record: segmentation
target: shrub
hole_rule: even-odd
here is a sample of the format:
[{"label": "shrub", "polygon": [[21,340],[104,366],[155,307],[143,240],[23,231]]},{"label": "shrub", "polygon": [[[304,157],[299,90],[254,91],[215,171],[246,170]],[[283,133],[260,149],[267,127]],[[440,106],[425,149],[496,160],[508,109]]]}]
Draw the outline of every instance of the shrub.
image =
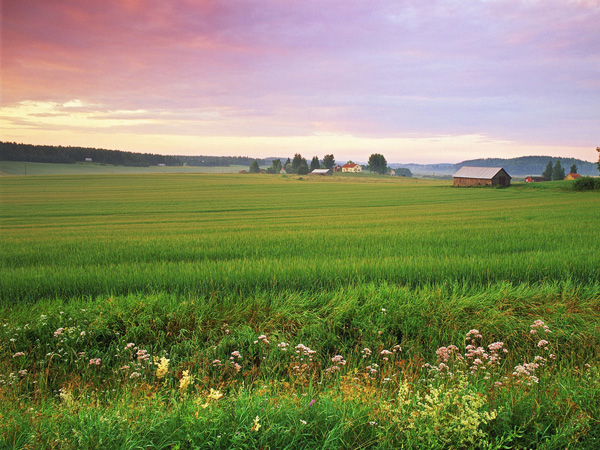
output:
[{"label": "shrub", "polygon": [[585,177],[579,178],[574,182],[573,186],[574,190],[581,191],[600,189],[600,179],[595,179],[591,177],[587,176]]}]

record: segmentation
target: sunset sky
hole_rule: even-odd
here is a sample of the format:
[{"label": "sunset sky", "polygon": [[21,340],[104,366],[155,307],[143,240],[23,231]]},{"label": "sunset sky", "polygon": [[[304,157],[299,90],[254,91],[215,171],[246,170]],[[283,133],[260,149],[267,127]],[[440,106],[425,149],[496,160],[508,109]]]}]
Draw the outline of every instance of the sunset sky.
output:
[{"label": "sunset sky", "polygon": [[600,0],[197,0],[151,1],[135,0],[1,0],[1,140],[27,143],[84,146],[164,154],[270,156],[286,157],[298,152],[308,158],[333,153],[338,161],[366,161],[371,153],[383,153],[389,163],[457,162],[471,158],[540,155],[574,157],[595,162],[600,141]]}]

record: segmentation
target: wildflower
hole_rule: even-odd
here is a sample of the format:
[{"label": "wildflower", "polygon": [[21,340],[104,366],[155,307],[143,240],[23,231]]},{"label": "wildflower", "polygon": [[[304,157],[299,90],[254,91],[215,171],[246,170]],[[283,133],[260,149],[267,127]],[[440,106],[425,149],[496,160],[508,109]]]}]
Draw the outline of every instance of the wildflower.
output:
[{"label": "wildflower", "polygon": [[386,313],[386,309],[385,308],[381,308],[381,311],[384,315]]},{"label": "wildflower", "polygon": [[332,362],[342,364],[340,365],[345,365],[346,363],[346,362],[341,355],[337,355],[332,358]]},{"label": "wildflower", "polygon": [[289,346],[289,343],[281,342],[278,346],[282,351],[286,351],[288,346]]},{"label": "wildflower", "polygon": [[242,367],[237,362],[236,364],[235,362],[234,367],[236,371],[237,372],[239,373]]},{"label": "wildflower", "polygon": [[25,369],[18,371],[19,376],[23,377],[27,375],[27,370]]},{"label": "wildflower", "polygon": [[146,351],[148,350],[140,349],[136,352],[136,354],[138,361],[145,361],[149,359],[150,358],[150,354]]},{"label": "wildflower", "polygon": [[223,395],[219,390],[215,390],[211,388],[210,391],[208,398],[214,400],[218,400],[223,397]]},{"label": "wildflower", "polygon": [[85,334],[85,331],[81,331],[80,336],[83,336],[81,337],[85,336],[86,332]]},{"label": "wildflower", "polygon": [[125,348],[126,349],[128,349],[136,346],[135,345],[134,343],[128,343]]},{"label": "wildflower", "polygon": [[[266,335],[260,335],[258,338],[258,340],[262,341],[265,344],[269,344],[269,340],[267,339]],[[257,342],[256,340],[255,344]]]},{"label": "wildflower", "polygon": [[212,364],[214,366],[212,367],[217,367],[222,365],[221,361],[217,359],[215,359]]},{"label": "wildflower", "polygon": [[67,388],[63,387],[59,389],[59,397],[63,403],[64,404],[68,407],[72,407],[74,404],[74,400],[72,394]]},{"label": "wildflower", "polygon": [[169,366],[169,362],[170,360],[166,358],[163,355],[158,362],[158,366],[156,371],[156,375],[158,379],[161,379],[165,377],[168,371]]},{"label": "wildflower", "polygon": [[181,379],[180,378],[179,388],[181,393],[185,392],[193,380],[193,376],[189,375],[189,370],[185,370]]},{"label": "wildflower", "polygon": [[304,425],[308,424],[307,423],[305,420],[299,419],[299,422],[303,424]]},{"label": "wildflower", "polygon": [[315,402],[316,404],[316,399],[312,399],[309,403],[308,406],[310,407],[314,406]]},{"label": "wildflower", "polygon": [[63,334],[64,330],[64,328],[60,327],[62,328],[58,328],[54,333],[54,336],[57,337]]},{"label": "wildflower", "polygon": [[365,348],[360,352],[363,354],[363,358],[365,358],[369,357],[372,353],[372,352],[369,348]]},{"label": "wildflower", "polygon": [[380,355],[385,356],[393,354],[391,353],[393,352],[383,349],[380,353]]},{"label": "wildflower", "polygon": [[132,372],[129,377],[131,379],[140,377],[142,375],[138,372]]},{"label": "wildflower", "polygon": [[537,345],[539,347],[544,347],[548,345],[550,343],[547,341],[542,339],[542,340],[539,341]]},{"label": "wildflower", "polygon": [[241,359],[242,357],[239,351],[235,351],[230,354],[233,355],[229,358],[231,359],[236,358]]},{"label": "wildflower", "polygon": [[13,357],[14,358],[26,355],[22,352],[18,352],[14,354]]},{"label": "wildflower", "polygon": [[475,329],[472,329],[467,333],[466,338],[471,340],[482,337],[479,331]]},{"label": "wildflower", "polygon": [[252,425],[251,431],[256,432],[258,432],[261,427],[260,423],[259,422],[260,419],[259,416],[256,416],[253,422],[253,427]]},{"label": "wildflower", "polygon": [[101,358],[93,358],[89,360],[89,365],[95,365],[99,366],[101,363]]}]

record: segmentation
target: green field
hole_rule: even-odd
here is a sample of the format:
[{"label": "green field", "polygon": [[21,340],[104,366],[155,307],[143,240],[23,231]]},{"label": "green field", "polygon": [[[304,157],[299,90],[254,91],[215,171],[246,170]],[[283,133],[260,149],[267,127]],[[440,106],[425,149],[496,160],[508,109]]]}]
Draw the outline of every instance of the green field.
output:
[{"label": "green field", "polygon": [[57,175],[128,174],[161,174],[184,173],[237,173],[241,170],[248,170],[248,166],[207,167],[193,166],[167,166],[161,167],[157,166],[141,167],[120,166],[107,164],[93,163],[62,164],[54,163],[44,163],[13,161],[0,161],[0,176],[18,176]]},{"label": "green field", "polygon": [[[568,181],[504,189],[451,187],[449,182],[383,177],[311,177],[222,174],[160,174],[11,177],[0,178],[0,312],[4,334],[0,346],[0,413],[5,418],[0,433],[7,448],[267,448],[566,448],[597,448],[600,441],[600,239],[600,194],[570,191]],[[439,348],[455,344],[463,357],[445,359]],[[475,328],[482,334],[471,353],[465,334]],[[507,351],[496,358],[489,344],[501,341]],[[170,359],[164,378],[154,357]],[[542,319],[553,332],[530,326]],[[142,348],[151,358],[139,358]]]}]

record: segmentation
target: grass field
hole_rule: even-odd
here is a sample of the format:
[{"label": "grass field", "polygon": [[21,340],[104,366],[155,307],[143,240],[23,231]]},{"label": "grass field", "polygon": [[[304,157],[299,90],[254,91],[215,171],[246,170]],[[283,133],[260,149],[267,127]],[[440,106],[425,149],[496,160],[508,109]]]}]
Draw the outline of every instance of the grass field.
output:
[{"label": "grass field", "polygon": [[62,175],[121,174],[160,174],[183,173],[236,173],[243,169],[248,171],[248,166],[209,167],[188,166],[167,166],[161,167],[157,166],[143,167],[115,166],[117,165],[93,163],[62,164],[50,163],[40,163],[16,161],[0,161],[0,176],[13,176]]},{"label": "grass field", "polygon": [[506,188],[452,188],[448,182],[372,177],[310,177],[222,174],[140,174],[114,175],[7,177],[0,179],[0,311],[4,334],[0,347],[0,413],[5,418],[0,433],[7,448],[298,448],[597,448],[600,441],[600,240],[600,196],[594,192],[571,192],[566,182]]}]

